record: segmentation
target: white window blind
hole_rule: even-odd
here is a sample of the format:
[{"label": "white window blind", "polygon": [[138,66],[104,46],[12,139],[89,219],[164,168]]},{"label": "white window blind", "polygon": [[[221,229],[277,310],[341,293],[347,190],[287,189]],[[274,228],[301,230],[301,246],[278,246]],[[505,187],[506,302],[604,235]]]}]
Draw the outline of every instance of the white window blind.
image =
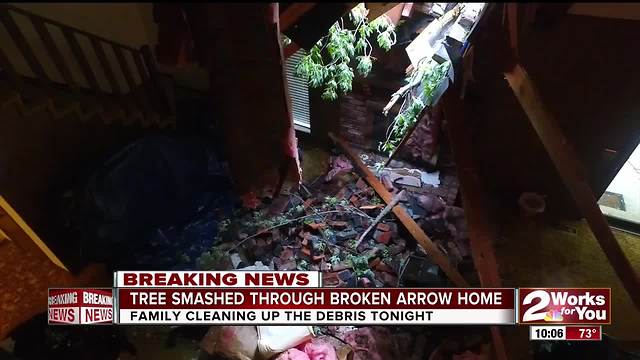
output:
[{"label": "white window blind", "polygon": [[298,130],[306,132],[310,132],[310,122],[309,97],[308,84],[306,80],[298,77],[295,74],[295,69],[298,64],[306,53],[305,49],[299,49],[285,61],[285,69],[287,80],[289,93],[291,100],[294,127]]}]

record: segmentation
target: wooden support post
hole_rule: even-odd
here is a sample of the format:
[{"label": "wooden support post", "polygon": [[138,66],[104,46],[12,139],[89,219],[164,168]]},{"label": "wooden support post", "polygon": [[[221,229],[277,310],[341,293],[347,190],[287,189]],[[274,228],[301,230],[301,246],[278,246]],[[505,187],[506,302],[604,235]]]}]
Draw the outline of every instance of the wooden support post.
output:
[{"label": "wooden support post", "polygon": [[[455,285],[459,287],[470,287],[469,283],[465,280],[455,267],[452,266],[447,256],[441,252],[441,251],[424,232],[420,226],[416,223],[401,205],[397,205],[392,210],[393,212],[413,237],[425,250],[430,255],[432,259],[442,270]],[[393,202],[393,196],[360,159],[356,153],[341,139],[337,138],[334,134],[329,133],[329,137],[344,151],[367,182],[387,204]]]},{"label": "wooden support post", "polygon": [[640,310],[640,280],[613,234],[597,203],[597,199],[588,183],[585,171],[577,156],[551,114],[545,107],[533,83],[521,65],[517,65],[512,69],[504,74],[508,82],[543,144],[548,154],[582,214],[586,219],[594,235],[636,307]]},{"label": "wooden support post", "polygon": [[[496,236],[495,229],[490,225],[494,222],[490,219],[487,209],[489,201],[483,196],[485,192],[474,169],[473,151],[470,146],[471,140],[468,127],[465,126],[462,102],[457,97],[458,85],[449,89],[443,96],[443,108],[448,125],[447,129],[449,141],[451,145],[462,193],[462,200],[465,211],[470,244],[473,259],[482,287],[502,287],[497,267],[497,261],[493,249],[492,243]],[[492,325],[491,332],[497,360],[507,359],[504,343],[498,327]]]}]

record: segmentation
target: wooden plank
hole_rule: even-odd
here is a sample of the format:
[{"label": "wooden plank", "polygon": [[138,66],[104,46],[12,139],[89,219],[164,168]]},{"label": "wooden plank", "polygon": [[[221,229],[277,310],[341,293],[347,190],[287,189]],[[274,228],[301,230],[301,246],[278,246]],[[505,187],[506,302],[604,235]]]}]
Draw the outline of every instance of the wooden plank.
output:
[{"label": "wooden plank", "polygon": [[96,54],[100,64],[103,70],[111,88],[114,95],[122,95],[122,91],[115,77],[114,73],[106,56],[104,49],[100,40],[94,37],[91,37],[90,40],[93,48]]},{"label": "wooden plank", "polygon": [[59,267],[65,270],[68,270],[60,260],[38,236],[26,223],[8,203],[1,195],[0,198],[0,228],[7,237],[8,237],[20,247],[24,249],[34,250],[39,253],[43,253],[47,257],[55,264]]},{"label": "wooden plank", "polygon": [[[465,280],[455,267],[451,265],[449,260],[424,232],[420,226],[416,223],[401,205],[397,205],[392,210],[393,212],[417,242],[419,243],[454,284],[459,287],[470,287],[469,283]],[[329,137],[344,151],[367,182],[387,204],[393,200],[393,196],[376,177],[360,159],[358,155],[343,141],[330,132]]]},{"label": "wooden plank", "polygon": [[0,6],[0,21],[4,24],[7,31],[13,40],[33,72],[38,79],[43,85],[48,86],[50,85],[51,81],[50,77],[46,73],[40,62],[35,55],[30,45],[17,25],[14,19],[9,12],[8,8],[5,6]]},{"label": "wooden plank", "polygon": [[55,66],[60,72],[65,82],[73,93],[77,93],[78,89],[77,85],[72,76],[71,72],[58,47],[55,43],[45,23],[40,18],[32,18],[32,22],[44,45],[47,51],[52,58]]},{"label": "wooden plank", "polygon": [[597,203],[597,200],[587,181],[586,172],[578,157],[552,115],[546,108],[533,83],[521,65],[517,64],[510,71],[505,72],[505,76],[514,93],[528,117],[530,122],[537,133],[554,165],[568,189],[578,208],[586,219],[592,231],[620,280],[637,308],[640,309],[640,280],[613,234]]},{"label": "wooden plank", "polygon": [[316,3],[295,3],[290,5],[279,15],[280,31],[284,32],[290,27],[297,23],[301,16],[302,16],[309,11],[314,7],[315,7]]}]

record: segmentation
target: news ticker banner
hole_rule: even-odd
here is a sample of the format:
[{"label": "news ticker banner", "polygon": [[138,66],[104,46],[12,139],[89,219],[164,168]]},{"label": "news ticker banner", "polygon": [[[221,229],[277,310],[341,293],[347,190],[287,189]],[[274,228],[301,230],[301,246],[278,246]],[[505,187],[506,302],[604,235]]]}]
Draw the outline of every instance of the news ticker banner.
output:
[{"label": "news ticker banner", "polygon": [[49,289],[49,323],[54,324],[162,324],[173,325],[196,324],[225,325],[415,325],[424,324],[459,325],[495,325],[530,324],[564,325],[569,324],[600,325],[610,323],[610,289],[595,288],[583,289],[576,288],[564,289],[538,288],[534,289],[494,288],[322,288],[321,273],[296,271],[278,272],[274,271],[174,272],[136,272],[124,271],[114,273],[114,289]]}]

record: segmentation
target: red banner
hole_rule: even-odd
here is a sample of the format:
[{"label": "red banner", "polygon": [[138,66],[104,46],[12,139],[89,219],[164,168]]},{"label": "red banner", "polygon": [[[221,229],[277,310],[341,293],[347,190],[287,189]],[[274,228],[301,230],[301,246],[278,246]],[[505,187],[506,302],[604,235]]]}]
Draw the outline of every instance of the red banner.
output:
[{"label": "red banner", "polygon": [[368,309],[384,309],[388,308],[411,309],[514,309],[515,289],[456,289],[448,288],[412,289],[408,288],[338,289],[333,288],[295,289],[217,289],[187,288],[177,289],[173,288],[157,289],[143,288],[139,289],[124,288],[118,289],[120,309],[281,309],[349,309],[353,308]]}]

